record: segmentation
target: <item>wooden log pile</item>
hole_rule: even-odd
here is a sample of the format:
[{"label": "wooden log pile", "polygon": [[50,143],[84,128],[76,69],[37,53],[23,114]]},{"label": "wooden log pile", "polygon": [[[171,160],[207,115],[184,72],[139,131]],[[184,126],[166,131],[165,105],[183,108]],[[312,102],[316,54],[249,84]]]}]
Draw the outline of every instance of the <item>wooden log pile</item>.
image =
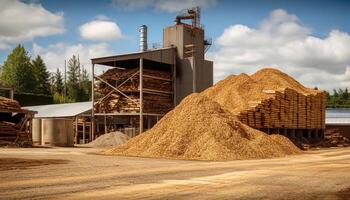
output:
[{"label": "wooden log pile", "polygon": [[[0,138],[1,144],[7,144],[21,146],[31,146],[32,142],[31,125],[31,120],[33,116],[33,113],[30,113],[30,111],[22,109],[20,105],[17,101],[3,97],[0,97],[0,108],[2,116],[0,123]],[[13,124],[14,119],[19,117],[20,121]],[[17,116],[12,116],[13,113],[17,113]]]},{"label": "wooden log pile", "polygon": [[261,101],[249,102],[249,109],[238,114],[239,120],[248,125],[255,128],[269,128],[310,129],[325,129],[325,98],[324,93],[320,92],[315,95],[305,95],[288,88],[282,91],[266,90],[262,91],[272,97]]},{"label": "wooden log pile", "polygon": [[[113,113],[117,112],[122,113],[136,113],[140,111],[140,103],[139,99],[140,85],[140,78],[139,69],[121,69],[115,68],[107,71],[99,77],[105,81],[97,80],[96,82],[95,91],[103,95],[104,96],[95,103],[95,112],[102,113]],[[173,108],[172,93],[172,88],[171,73],[169,72],[145,69],[143,71],[143,112],[148,113],[155,113],[162,114],[168,112]],[[121,93],[110,87],[110,85],[118,89]]]},{"label": "wooden log pile", "polygon": [[10,141],[14,142],[17,136],[17,131],[16,124],[14,123],[4,121],[0,121],[0,140],[9,141]]},{"label": "wooden log pile", "polygon": [[0,108],[5,109],[20,109],[21,107],[19,103],[17,101],[3,97],[0,96]]}]

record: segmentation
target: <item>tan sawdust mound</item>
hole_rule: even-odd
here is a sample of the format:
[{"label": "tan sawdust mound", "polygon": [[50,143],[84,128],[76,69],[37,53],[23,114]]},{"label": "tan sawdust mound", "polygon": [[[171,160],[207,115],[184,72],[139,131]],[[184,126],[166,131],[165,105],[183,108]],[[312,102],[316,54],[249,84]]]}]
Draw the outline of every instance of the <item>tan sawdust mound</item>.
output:
[{"label": "tan sawdust mound", "polygon": [[98,137],[98,138],[87,144],[84,146],[95,147],[110,147],[120,145],[126,142],[130,139],[129,136],[126,135],[121,132],[117,132],[112,132],[104,134]]},{"label": "tan sawdust mound", "polygon": [[244,73],[237,76],[233,75],[229,76],[225,79],[219,82],[213,86],[200,93],[208,97],[212,100],[217,102],[226,109],[230,111],[235,114],[237,114],[242,111],[249,109],[250,103],[253,102],[259,102],[263,100],[271,98],[271,94],[266,93],[263,91],[282,91],[288,88],[294,90],[299,93],[306,95],[314,95],[321,91],[316,90],[307,88],[288,75],[278,70],[270,68],[265,68],[258,71],[254,74],[250,76]]},{"label": "tan sawdust mound", "polygon": [[167,114],[150,130],[136,137],[131,139],[126,143],[104,152],[106,154],[148,157],[199,160],[222,160],[251,159],[268,158],[277,157],[294,154],[298,154],[300,150],[284,136],[274,135],[270,136],[262,132],[249,127],[243,124],[230,112],[222,108],[219,104],[200,94],[194,93],[185,98],[177,107]]}]

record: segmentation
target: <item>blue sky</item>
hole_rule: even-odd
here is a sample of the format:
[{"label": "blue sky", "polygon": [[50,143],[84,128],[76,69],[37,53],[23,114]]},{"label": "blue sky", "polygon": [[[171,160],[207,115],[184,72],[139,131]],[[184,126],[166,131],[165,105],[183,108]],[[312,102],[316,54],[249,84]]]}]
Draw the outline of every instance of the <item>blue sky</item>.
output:
[{"label": "blue sky", "polygon": [[[41,32],[30,36],[13,37],[1,40],[1,34],[6,34],[3,38],[9,34],[0,32],[0,63],[2,63],[13,47],[19,43],[23,43],[31,55],[42,54],[50,70],[60,67],[58,56],[62,55],[62,61],[71,54],[81,54],[87,66],[89,62],[86,57],[96,55],[85,50],[93,45],[99,46],[94,50],[107,55],[130,52],[138,50],[138,27],[145,23],[148,27],[149,43],[162,41],[162,31],[163,27],[172,25],[174,17],[185,6],[199,5],[203,6],[201,23],[205,25],[206,35],[213,38],[214,44],[208,53],[208,58],[214,60],[214,68],[217,63],[216,80],[221,79],[230,73],[253,72],[263,65],[267,65],[279,68],[291,74],[305,84],[310,86],[317,85],[329,89],[339,85],[327,85],[321,82],[323,78],[333,76],[335,81],[343,81],[339,86],[343,87],[350,83],[346,75],[348,68],[350,73],[350,66],[349,59],[344,60],[343,56],[336,52],[328,52],[322,57],[312,58],[318,59],[319,63],[313,63],[304,57],[309,55],[298,55],[305,60],[292,61],[286,60],[272,61],[266,58],[266,49],[258,52],[245,44],[237,43],[237,31],[242,30],[236,25],[241,25],[249,30],[243,38],[249,40],[250,37],[267,38],[261,24],[268,20],[270,24],[277,18],[283,18],[287,20],[273,25],[278,26],[282,23],[291,24],[299,30],[300,37],[284,41],[278,45],[303,43],[303,49],[312,47],[312,51],[319,52],[317,47],[324,48],[334,44],[327,41],[333,41],[329,34],[336,29],[342,33],[336,35],[334,40],[344,40],[339,43],[347,43],[350,30],[350,1],[301,1],[297,0],[281,1],[274,0],[238,1],[202,0],[194,1],[188,0],[172,1],[164,0],[122,1],[118,0],[84,1],[63,0],[59,1],[48,0],[34,1],[23,1],[22,5],[4,0],[8,5],[0,9],[0,18],[9,8],[27,9],[26,6],[42,7],[45,12],[51,13],[52,21],[40,22],[38,26],[43,23],[55,30],[45,34]],[[85,24],[96,20],[103,20],[114,23],[120,29],[122,36],[114,39],[104,40],[83,37],[80,28]],[[236,61],[248,54],[265,57],[257,62]],[[221,55],[238,52],[236,60],[231,60]],[[279,32],[269,31],[269,39],[282,37]],[[319,71],[322,77],[306,78],[304,73],[314,74]],[[340,60],[323,60],[334,54],[339,54]],[[335,64],[334,70],[327,69],[322,63]],[[0,21],[0,29],[7,29],[8,23]],[[283,10],[273,18],[272,13],[277,10]],[[31,13],[24,13],[21,17],[25,19]],[[223,44],[223,40],[232,41],[229,45]],[[57,22],[62,25],[50,27]],[[247,68],[247,64],[256,66]],[[256,32],[249,36],[250,31]],[[225,34],[224,29],[230,29]],[[316,44],[311,41],[316,38]],[[18,34],[25,34],[14,30]],[[5,43],[1,49],[1,42]],[[21,23],[16,27],[21,28]],[[43,17],[48,13],[42,13]],[[345,34],[345,38],[340,35]]]}]

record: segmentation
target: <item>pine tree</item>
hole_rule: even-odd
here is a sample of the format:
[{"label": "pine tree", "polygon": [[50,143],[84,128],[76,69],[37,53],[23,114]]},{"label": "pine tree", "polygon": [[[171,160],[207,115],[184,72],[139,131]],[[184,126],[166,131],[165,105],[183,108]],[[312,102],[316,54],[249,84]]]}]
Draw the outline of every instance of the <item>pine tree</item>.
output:
[{"label": "pine tree", "polygon": [[18,46],[14,48],[5,61],[4,64],[1,75],[1,80],[4,85],[9,87],[13,87],[16,92],[33,92],[35,84],[34,74],[31,67],[30,58],[28,55],[28,53],[22,45],[18,45]]},{"label": "pine tree", "polygon": [[57,69],[57,70],[53,77],[53,81],[54,79],[53,83],[54,87],[53,88],[55,94],[55,92],[62,95],[63,95],[63,88],[64,88],[62,75],[58,68]]},{"label": "pine tree", "polygon": [[49,73],[47,70],[46,66],[41,57],[38,55],[32,62],[32,68],[34,75],[36,87],[35,85],[35,92],[41,94],[49,94],[50,92]]},{"label": "pine tree", "polygon": [[80,82],[81,88],[81,101],[88,101],[90,99],[91,93],[91,82],[89,78],[89,74],[88,74],[86,69],[82,69],[81,78],[81,84]]},{"label": "pine tree", "polygon": [[67,90],[67,94],[68,98],[74,101],[79,101],[80,92],[79,83],[79,75],[80,63],[76,56],[74,55],[69,59],[68,64],[68,71]]}]

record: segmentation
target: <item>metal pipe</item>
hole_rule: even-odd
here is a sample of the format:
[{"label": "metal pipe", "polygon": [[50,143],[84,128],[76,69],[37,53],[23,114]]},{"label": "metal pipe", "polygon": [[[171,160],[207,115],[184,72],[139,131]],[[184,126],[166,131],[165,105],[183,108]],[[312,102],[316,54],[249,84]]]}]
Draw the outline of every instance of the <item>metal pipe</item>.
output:
[{"label": "metal pipe", "polygon": [[142,27],[141,25],[139,29],[140,37],[140,47],[139,47],[141,52],[147,51],[147,27],[146,25],[142,25]]},{"label": "metal pipe", "polygon": [[193,80],[193,92],[197,92],[197,86],[196,73],[197,73],[196,69],[195,56],[192,56],[192,62],[193,74],[193,78],[192,76]]}]

